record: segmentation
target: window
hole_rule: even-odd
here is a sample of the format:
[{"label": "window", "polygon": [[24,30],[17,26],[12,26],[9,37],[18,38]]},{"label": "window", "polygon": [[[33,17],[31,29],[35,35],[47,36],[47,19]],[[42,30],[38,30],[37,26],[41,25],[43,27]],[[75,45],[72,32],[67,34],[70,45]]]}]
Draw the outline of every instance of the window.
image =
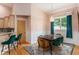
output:
[{"label": "window", "polygon": [[57,31],[62,31],[60,30],[65,31],[66,30],[66,26],[67,24],[66,20],[66,16],[61,16],[63,17],[59,17],[55,18],[54,23],[54,30]]},{"label": "window", "polygon": [[58,19],[55,19],[54,24],[54,30],[60,30],[60,18],[56,18]]}]

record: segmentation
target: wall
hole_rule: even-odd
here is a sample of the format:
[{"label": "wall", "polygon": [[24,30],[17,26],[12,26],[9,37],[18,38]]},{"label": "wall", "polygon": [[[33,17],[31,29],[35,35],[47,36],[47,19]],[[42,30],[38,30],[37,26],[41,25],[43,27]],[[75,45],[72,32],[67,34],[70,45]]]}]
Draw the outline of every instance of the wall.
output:
[{"label": "wall", "polygon": [[29,16],[31,13],[30,9],[31,11],[31,7],[30,3],[16,3],[13,5],[12,14],[20,15],[24,15]]},{"label": "wall", "polygon": [[21,20],[26,22],[26,27],[25,28],[26,32],[25,30],[26,34],[26,40],[27,42],[31,42],[31,33],[30,35],[31,29],[31,28],[30,24],[31,26],[30,17],[26,16],[20,16],[18,17],[17,15],[17,20]]},{"label": "wall", "polygon": [[32,44],[36,42],[37,42],[38,36],[41,35],[49,34],[49,29],[50,29],[49,25],[50,23],[48,15],[43,12],[37,7],[35,5],[31,4],[31,42]]},{"label": "wall", "polygon": [[48,15],[46,14],[33,4],[28,4],[30,3],[26,4],[22,3],[24,4],[20,3],[18,4],[14,4],[13,9],[13,10],[12,14],[21,15],[31,16],[31,20],[29,16],[27,20],[26,18],[26,39],[27,37],[26,41],[27,39],[30,43],[31,40],[31,44],[32,43],[36,42],[39,35],[49,34],[50,33],[49,29],[50,31],[50,26],[49,28],[50,24],[49,26],[50,23]]},{"label": "wall", "polygon": [[[31,44],[32,43],[36,42],[39,35],[49,34],[50,30],[49,32],[50,28],[49,26],[51,25],[47,25],[51,23],[50,22],[48,19],[49,19],[48,15],[43,12],[37,7],[33,4],[28,4],[30,3],[26,4],[18,3],[20,4],[14,4],[13,9],[13,13],[12,14],[20,15],[24,15],[29,16],[27,20],[26,18],[26,40],[30,42],[31,40]],[[31,15],[31,20],[30,17],[30,13]]]},{"label": "wall", "polygon": [[5,16],[9,16],[11,13],[11,9],[3,5],[0,5],[0,18],[4,18]]},{"label": "wall", "polygon": [[26,22],[26,39],[30,44],[31,42],[31,17],[29,17],[31,16],[27,17]]},{"label": "wall", "polygon": [[[77,7],[73,7],[75,8],[67,9],[67,13],[66,10],[61,11],[55,14],[55,13],[51,16],[55,17],[59,16],[58,17],[60,16],[67,15],[72,15],[72,26],[73,38],[72,39],[68,38],[66,38],[66,33],[64,32],[62,32],[60,33],[65,35],[63,35],[64,37],[64,42],[71,43],[75,43],[73,44],[79,45],[78,34],[79,36],[78,31],[78,18]],[[64,34],[64,33],[65,33],[65,34]]]},{"label": "wall", "polygon": [[[0,18],[4,18],[5,16],[9,16],[10,15],[12,10],[10,10],[12,9],[3,5],[0,5]],[[7,34],[5,33],[0,33],[0,43],[2,42],[8,39],[9,38]],[[0,52],[2,47],[1,44],[0,45]],[[7,35],[4,35],[5,34]]]},{"label": "wall", "polygon": [[[1,43],[4,41],[8,40],[9,38],[8,34],[7,36],[6,33],[0,33],[0,51],[2,50],[2,46]],[[1,54],[2,53],[0,53],[0,54]]]},{"label": "wall", "polygon": [[[30,22],[31,18],[30,20],[31,10],[31,4],[29,3],[14,3],[13,5],[12,14],[14,15],[25,16],[27,17],[23,20],[26,20],[26,41],[31,42],[31,33],[30,35],[31,31],[31,20]],[[17,17],[14,18],[17,20]],[[14,31],[17,32],[17,29]],[[14,27],[17,28],[17,26]],[[16,22],[17,24],[17,21]]]}]

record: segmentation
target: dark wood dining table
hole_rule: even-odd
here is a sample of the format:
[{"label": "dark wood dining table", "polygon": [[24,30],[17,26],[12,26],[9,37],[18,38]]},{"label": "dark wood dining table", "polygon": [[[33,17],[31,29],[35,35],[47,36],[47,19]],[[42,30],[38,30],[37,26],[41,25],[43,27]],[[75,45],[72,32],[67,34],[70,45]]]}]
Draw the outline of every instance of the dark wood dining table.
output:
[{"label": "dark wood dining table", "polygon": [[54,39],[54,35],[41,35],[37,38],[47,40],[49,43],[50,49],[50,53],[52,56],[52,43],[51,45],[52,40],[56,40]]}]

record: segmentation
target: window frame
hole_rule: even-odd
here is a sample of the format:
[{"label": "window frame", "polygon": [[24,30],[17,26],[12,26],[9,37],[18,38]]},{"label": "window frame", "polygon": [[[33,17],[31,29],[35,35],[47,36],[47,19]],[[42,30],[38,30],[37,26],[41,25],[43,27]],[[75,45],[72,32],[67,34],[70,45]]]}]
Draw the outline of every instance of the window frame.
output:
[{"label": "window frame", "polygon": [[[60,32],[62,29],[62,20],[61,22],[62,18],[67,17],[66,15],[64,16],[55,17],[54,20],[55,22],[55,19],[59,19],[60,21],[60,27],[59,25],[60,28]],[[58,29],[53,29],[56,31]],[[65,30],[68,28],[64,29]]]}]

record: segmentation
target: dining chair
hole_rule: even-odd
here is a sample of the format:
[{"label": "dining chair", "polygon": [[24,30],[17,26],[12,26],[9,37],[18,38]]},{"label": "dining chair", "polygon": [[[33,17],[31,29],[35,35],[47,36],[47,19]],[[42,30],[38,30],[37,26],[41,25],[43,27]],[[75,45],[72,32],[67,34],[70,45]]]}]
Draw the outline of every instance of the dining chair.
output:
[{"label": "dining chair", "polygon": [[47,40],[40,38],[38,40],[38,51],[40,47],[42,50],[43,48],[43,55],[44,53],[44,52],[48,50],[49,48],[49,42]]},{"label": "dining chair", "polygon": [[17,48],[19,43],[21,46],[21,44],[20,40],[22,36],[22,33],[21,33],[16,37],[15,42],[17,42]]},{"label": "dining chair", "polygon": [[64,39],[62,35],[61,37],[59,37],[51,41],[53,46],[57,46],[57,47],[61,45],[62,44],[63,46],[63,41]]},{"label": "dining chair", "polygon": [[2,44],[2,48],[1,53],[1,55],[4,49],[4,45],[8,45],[8,50],[10,55],[10,44],[14,46],[14,50],[15,49],[14,40],[15,42],[16,35],[11,35],[9,39],[8,40],[1,43]]}]

